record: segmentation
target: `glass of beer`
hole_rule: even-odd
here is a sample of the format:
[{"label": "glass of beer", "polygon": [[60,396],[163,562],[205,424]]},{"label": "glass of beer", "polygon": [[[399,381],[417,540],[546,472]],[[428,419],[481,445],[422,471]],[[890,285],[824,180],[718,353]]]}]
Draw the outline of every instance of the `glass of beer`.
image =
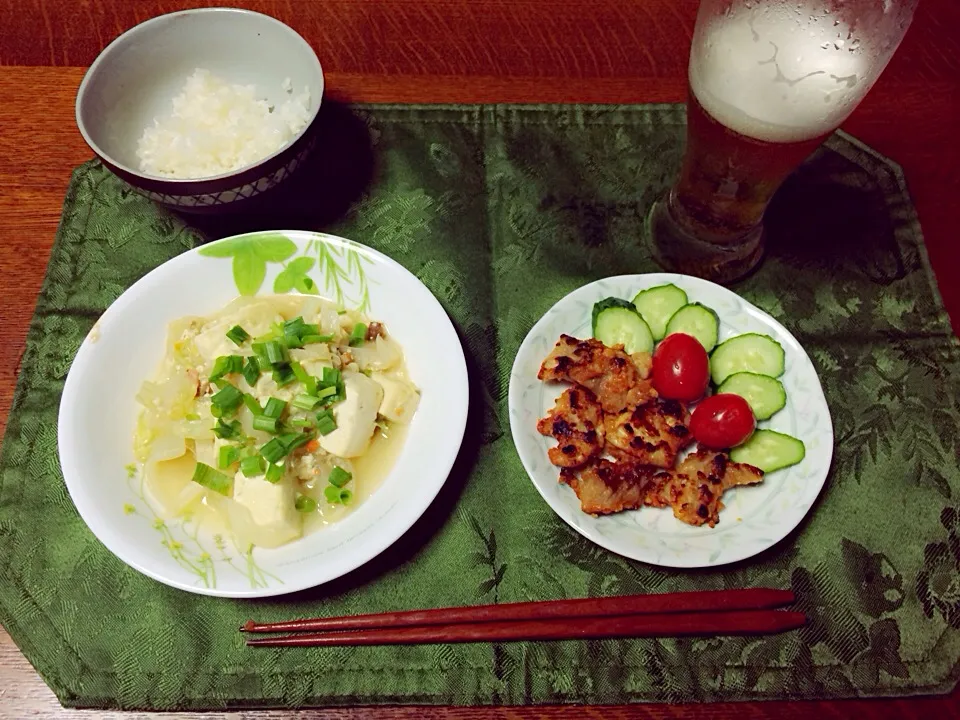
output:
[{"label": "glass of beer", "polygon": [[786,177],[855,109],[882,72],[909,27],[917,0],[701,0],[688,69],[687,144],[678,182],[654,204],[645,223],[655,259],[666,268],[727,284],[749,273],[760,261],[764,249],[763,216],[771,198]]}]

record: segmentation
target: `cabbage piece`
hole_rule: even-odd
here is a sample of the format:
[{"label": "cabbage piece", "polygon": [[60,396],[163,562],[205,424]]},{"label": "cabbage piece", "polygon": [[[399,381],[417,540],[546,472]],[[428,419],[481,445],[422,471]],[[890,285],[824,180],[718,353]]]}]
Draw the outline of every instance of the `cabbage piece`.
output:
[{"label": "cabbage piece", "polygon": [[161,509],[162,513],[168,517],[173,517],[181,513],[190,500],[181,494],[190,485],[199,486],[191,481],[196,463],[193,454],[183,451],[180,455],[165,459],[146,462],[144,469],[144,485],[150,496]]},{"label": "cabbage piece", "polygon": [[402,362],[403,356],[401,346],[391,339],[378,336],[374,342],[366,342],[362,345],[350,348],[355,360],[361,370],[383,371],[392,369]]}]

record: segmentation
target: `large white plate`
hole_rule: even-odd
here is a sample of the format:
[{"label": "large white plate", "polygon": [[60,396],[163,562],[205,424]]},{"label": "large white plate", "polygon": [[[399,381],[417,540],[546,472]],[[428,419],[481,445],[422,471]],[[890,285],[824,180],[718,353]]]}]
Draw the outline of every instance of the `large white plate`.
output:
[{"label": "large white plate", "polygon": [[[177,256],[140,279],[105,312],[81,346],[67,378],[59,412],[59,448],[63,474],[71,496],[83,520],[106,547],[128,565],[163,583],[196,593],[235,597],[262,597],[295,591],[327,582],[362,565],[396,541],[425,511],[447,478],[463,438],[468,406],[468,380],[462,348],[451,322],[436,299],[416,277],[385,255],[339,237],[285,230],[228,238]],[[246,552],[233,546],[229,537],[217,536],[184,520],[161,520],[141,489],[137,477],[128,478],[125,466],[133,461],[132,436],[138,409],[134,398],[143,380],[154,373],[162,356],[168,322],[186,315],[204,315],[219,309],[239,294],[269,294],[290,284],[305,269],[321,294],[350,308],[361,307],[373,318],[382,321],[403,347],[410,376],[423,394],[398,460],[378,490],[342,520],[281,548]]]},{"label": "large white plate", "polygon": [[[562,298],[533,327],[522,344],[512,369],[509,391],[509,410],[512,435],[521,459],[533,483],[548,504],[571,527],[600,546],[627,557],[659,566],[688,568],[714,566],[741,560],[763,551],[787,536],[810,510],[828,475],[833,449],[833,433],[830,415],[815,369],[798,341],[773,318],[727,289],[700,279],[682,275],[660,273],[612,277],[591,283]],[[689,526],[674,518],[670,509],[647,508],[596,518],[582,512],[573,490],[558,482],[558,470],[548,462],[547,451],[556,441],[539,434],[534,427],[566,386],[537,380],[538,368],[563,332],[581,338],[590,337],[592,304],[609,296],[632,299],[637,291],[671,282],[686,291],[691,302],[700,302],[714,309],[720,317],[720,340],[751,331],[773,336],[785,349],[785,373],[781,379],[787,392],[787,407],[759,425],[800,437],[806,445],[806,458],[798,465],[769,474],[760,485],[733,489],[722,496],[725,507],[715,528]]]}]

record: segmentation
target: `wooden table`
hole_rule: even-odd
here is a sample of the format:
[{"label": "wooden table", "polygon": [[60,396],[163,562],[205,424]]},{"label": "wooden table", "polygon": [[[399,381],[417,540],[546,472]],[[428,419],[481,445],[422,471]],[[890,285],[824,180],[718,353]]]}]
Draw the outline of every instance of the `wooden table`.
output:
[{"label": "wooden table", "polygon": [[[292,25],[314,45],[327,73],[329,95],[350,101],[443,102],[649,102],[682,100],[686,91],[685,70],[698,0],[262,0],[227,3],[266,12]],[[0,274],[4,279],[0,338],[0,433],[5,426],[25,337],[45,269],[71,168],[91,157],[74,124],[74,96],[85,69],[112,38],[138,22],[175,9],[221,3],[168,0],[25,0],[0,6],[0,253]],[[881,80],[843,128],[903,165],[955,331],[960,330],[960,241],[956,229],[960,205],[960,81],[960,4],[952,0],[923,0],[904,43]],[[432,708],[381,710],[376,716],[397,718],[472,717],[573,717],[796,718],[810,714],[832,717],[915,717],[960,718],[960,691],[946,697],[884,701],[730,704],[706,706],[641,706],[629,708],[550,708],[477,710]],[[65,712],[0,627],[0,717],[91,717],[92,712]],[[327,712],[327,718],[361,718],[373,714],[368,710]],[[194,715],[198,718],[247,717],[252,712]],[[269,717],[306,717],[306,713],[268,712]],[[146,717],[142,714],[109,714],[113,717]]]}]

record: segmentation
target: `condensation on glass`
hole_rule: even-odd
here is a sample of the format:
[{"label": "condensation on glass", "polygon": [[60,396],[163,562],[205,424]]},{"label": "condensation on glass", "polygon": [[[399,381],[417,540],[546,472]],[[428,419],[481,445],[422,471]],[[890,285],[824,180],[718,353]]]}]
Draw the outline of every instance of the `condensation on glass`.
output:
[{"label": "condensation on glass", "polygon": [[647,230],[655,258],[665,268],[728,283],[752,271],[763,255],[763,214],[770,200],[785,178],[852,112],[874,84],[901,41],[911,21],[917,0],[829,0],[825,2],[770,0],[703,0],[700,6],[690,54],[687,146],[677,182],[653,207],[647,219]]}]

